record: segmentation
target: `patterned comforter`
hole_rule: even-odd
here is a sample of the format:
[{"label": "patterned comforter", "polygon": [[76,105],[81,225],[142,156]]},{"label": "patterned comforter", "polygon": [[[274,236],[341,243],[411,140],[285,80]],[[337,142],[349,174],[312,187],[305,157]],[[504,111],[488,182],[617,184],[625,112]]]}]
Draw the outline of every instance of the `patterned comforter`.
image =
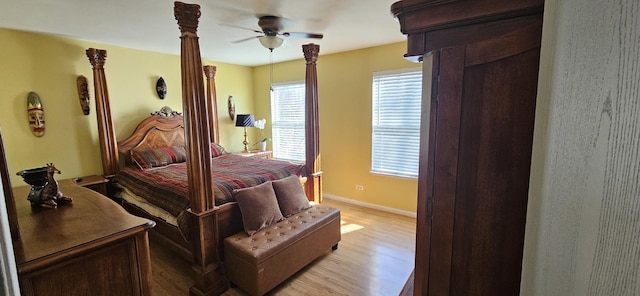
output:
[{"label": "patterned comforter", "polygon": [[[211,159],[212,164],[215,200],[217,205],[232,201],[234,201],[233,190],[241,188],[251,187],[270,180],[280,179],[292,175],[303,175],[305,165],[275,160],[268,160],[229,154],[225,154]],[[119,171],[113,179],[118,185],[126,188],[134,194],[144,198],[149,202],[176,216],[189,207],[187,174],[185,162],[144,171],[135,166],[128,166]]]}]

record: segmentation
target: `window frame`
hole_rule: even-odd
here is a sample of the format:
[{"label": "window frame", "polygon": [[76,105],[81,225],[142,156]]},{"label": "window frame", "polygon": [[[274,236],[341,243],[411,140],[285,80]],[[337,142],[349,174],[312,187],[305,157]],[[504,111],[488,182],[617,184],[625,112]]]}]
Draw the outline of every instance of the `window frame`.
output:
[{"label": "window frame", "polygon": [[[306,86],[304,80],[294,80],[296,81],[281,82],[272,84],[272,91],[270,91],[272,139],[272,146],[273,158],[303,163],[306,161],[306,120],[305,104]],[[283,108],[299,108],[298,112],[302,114],[294,114],[294,116],[287,116],[287,119],[297,118],[299,120],[283,120],[278,117],[277,113],[282,111],[277,109],[282,107],[279,102],[274,101],[277,99],[275,95],[280,87],[294,86],[297,91],[301,92],[301,96],[299,102],[296,106],[286,106]],[[298,141],[294,138],[290,140],[296,143],[288,143],[286,147],[281,147],[280,143],[288,136],[280,134],[280,131],[286,131],[287,128],[293,133],[292,137],[297,137]],[[302,151],[302,154],[298,153],[295,151]],[[296,159],[296,155],[301,156]]]},{"label": "window frame", "polygon": [[[371,117],[371,152],[370,173],[380,175],[414,179],[418,179],[419,167],[420,136],[423,72],[421,67],[372,72]],[[413,77],[409,82],[415,85],[406,88],[394,87],[400,89],[412,88],[415,92],[407,102],[408,106],[398,108],[403,113],[397,114],[397,110],[390,110],[392,102],[395,109],[398,105],[397,99],[398,95],[392,94],[381,99],[380,94],[380,79],[393,79],[407,81],[403,76]],[[380,107],[387,105],[387,115],[380,115]],[[418,118],[404,127],[398,123],[412,119]],[[407,147],[410,152],[409,157],[405,162]],[[387,153],[391,153],[388,157],[380,156]],[[400,101],[400,105],[406,102]],[[380,144],[382,142],[392,144]],[[415,82],[419,83],[416,88]],[[391,123],[383,123],[386,121]]]}]

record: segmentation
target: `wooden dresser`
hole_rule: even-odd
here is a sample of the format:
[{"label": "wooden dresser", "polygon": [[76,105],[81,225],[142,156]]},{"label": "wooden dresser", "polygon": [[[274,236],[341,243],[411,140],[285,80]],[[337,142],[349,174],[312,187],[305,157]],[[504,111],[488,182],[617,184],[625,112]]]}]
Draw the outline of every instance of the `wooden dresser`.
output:
[{"label": "wooden dresser", "polygon": [[61,192],[65,195],[73,198],[73,204],[60,205],[56,208],[32,208],[26,198],[29,191],[29,186],[16,187],[13,191],[19,225],[20,239],[13,241],[22,295],[151,295],[151,268],[148,237],[148,231],[155,226],[155,222],[131,215],[110,199],[92,190],[79,186],[72,180],[61,180],[59,184]]}]

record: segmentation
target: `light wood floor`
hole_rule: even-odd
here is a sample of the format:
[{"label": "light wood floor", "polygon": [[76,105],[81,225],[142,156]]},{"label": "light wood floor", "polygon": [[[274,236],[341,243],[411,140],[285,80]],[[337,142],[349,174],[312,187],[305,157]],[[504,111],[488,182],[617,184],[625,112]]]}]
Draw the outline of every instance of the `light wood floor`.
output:
[{"label": "light wood floor", "polygon": [[[350,205],[329,200],[325,200],[324,204],[341,209],[342,223],[342,239],[337,250],[328,252],[270,292],[271,295],[398,295],[412,272],[414,263],[415,243],[415,219],[389,213]],[[151,240],[151,251],[154,295],[188,295],[188,290],[193,284],[189,263]],[[248,295],[238,288],[227,290],[224,295],[235,296]]]}]

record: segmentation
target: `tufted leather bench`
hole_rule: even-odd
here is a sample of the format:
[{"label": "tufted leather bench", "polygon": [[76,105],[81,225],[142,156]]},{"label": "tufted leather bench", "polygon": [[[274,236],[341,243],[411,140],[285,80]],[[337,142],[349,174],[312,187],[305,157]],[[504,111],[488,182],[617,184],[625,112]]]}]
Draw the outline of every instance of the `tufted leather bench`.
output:
[{"label": "tufted leather bench", "polygon": [[251,295],[263,295],[278,285],[331,248],[337,249],[337,245],[341,238],[340,229],[340,210],[321,205],[313,205],[312,207],[266,228],[251,236],[243,232],[230,236],[224,240],[224,251],[226,272],[229,280]]}]

